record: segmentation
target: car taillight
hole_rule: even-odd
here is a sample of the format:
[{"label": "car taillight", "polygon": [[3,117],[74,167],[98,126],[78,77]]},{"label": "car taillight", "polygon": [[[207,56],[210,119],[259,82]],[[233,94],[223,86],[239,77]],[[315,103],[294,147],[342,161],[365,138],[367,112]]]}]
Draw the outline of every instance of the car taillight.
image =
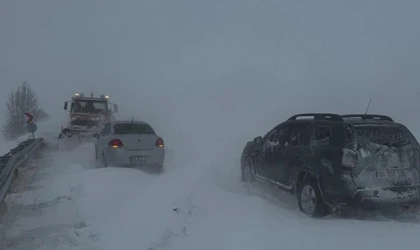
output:
[{"label": "car taillight", "polygon": [[109,143],[109,147],[110,146],[114,148],[124,147],[123,146],[123,142],[122,144],[121,140],[117,139],[113,139],[115,140],[111,140]]},{"label": "car taillight", "polygon": [[351,168],[355,168],[357,165],[357,154],[355,151],[348,149],[343,149],[342,162],[343,166]]},{"label": "car taillight", "polygon": [[164,147],[164,143],[163,139],[159,137],[156,141],[155,143],[156,147],[163,148]]}]

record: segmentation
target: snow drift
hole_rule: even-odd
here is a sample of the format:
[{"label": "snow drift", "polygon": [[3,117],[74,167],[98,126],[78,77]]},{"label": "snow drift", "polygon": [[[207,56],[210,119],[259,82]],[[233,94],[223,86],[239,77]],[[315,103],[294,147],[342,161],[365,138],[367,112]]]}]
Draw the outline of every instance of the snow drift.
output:
[{"label": "snow drift", "polygon": [[[222,162],[202,162],[195,160],[186,165],[182,165],[172,162],[163,174],[150,174],[137,169],[109,168],[94,169],[93,148],[91,144],[86,144],[71,152],[58,152],[48,155],[38,163],[39,170],[36,178],[27,191],[9,197],[8,203],[12,211],[8,217],[16,217],[18,221],[8,220],[6,237],[9,245],[7,249],[65,249],[172,249],[176,250],[195,249],[255,250],[263,247],[269,249],[338,249],[367,249],[371,248],[394,249],[403,244],[409,248],[418,245],[417,235],[420,225],[416,223],[403,223],[392,221],[361,221],[350,219],[313,219],[301,214],[295,206],[286,206],[275,198],[267,199],[248,189],[239,179],[239,169],[234,165],[219,164]],[[351,244],[341,244],[348,241],[351,236]]]}]

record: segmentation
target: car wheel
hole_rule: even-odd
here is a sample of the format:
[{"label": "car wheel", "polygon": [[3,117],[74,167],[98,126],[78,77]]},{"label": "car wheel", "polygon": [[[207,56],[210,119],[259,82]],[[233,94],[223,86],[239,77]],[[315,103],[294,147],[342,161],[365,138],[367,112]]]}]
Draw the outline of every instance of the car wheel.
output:
[{"label": "car wheel", "polygon": [[255,181],[255,177],[253,171],[252,172],[252,167],[251,160],[249,159],[244,159],[242,165],[241,169],[242,175],[242,181],[247,182],[253,182]]},{"label": "car wheel", "polygon": [[158,173],[162,173],[164,170],[164,165],[162,164],[158,164],[160,165],[156,165],[153,169],[154,172]]},{"label": "car wheel", "polygon": [[299,209],[304,213],[313,217],[322,217],[326,215],[326,207],[323,201],[322,197],[317,181],[312,179],[305,179],[300,185],[296,193],[298,202]]}]

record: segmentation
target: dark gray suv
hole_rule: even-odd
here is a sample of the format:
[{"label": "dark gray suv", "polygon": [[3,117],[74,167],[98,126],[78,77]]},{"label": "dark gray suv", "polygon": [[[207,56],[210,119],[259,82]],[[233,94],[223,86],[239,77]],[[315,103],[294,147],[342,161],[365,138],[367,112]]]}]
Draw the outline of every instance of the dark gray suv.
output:
[{"label": "dark gray suv", "polygon": [[420,147],[418,141],[404,125],[395,122],[389,116],[368,114],[341,115],[335,114],[312,113],[295,115],[271,130],[263,137],[259,136],[246,144],[241,157],[242,181],[262,181],[269,182],[296,195],[299,207],[302,212],[315,217],[323,216],[335,209],[343,207],[365,207],[370,208],[385,205],[402,205],[419,203],[420,198],[419,193]]}]

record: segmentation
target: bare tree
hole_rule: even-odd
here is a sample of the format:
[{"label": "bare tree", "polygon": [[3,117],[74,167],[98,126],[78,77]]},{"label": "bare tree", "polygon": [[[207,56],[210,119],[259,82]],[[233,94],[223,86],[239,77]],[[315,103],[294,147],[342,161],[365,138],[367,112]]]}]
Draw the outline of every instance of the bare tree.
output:
[{"label": "bare tree", "polygon": [[44,120],[49,118],[49,116],[42,108],[38,108],[33,112],[34,118],[34,120],[35,122]]},{"label": "bare tree", "polygon": [[5,113],[6,117],[6,122],[3,127],[3,132],[6,138],[11,139],[15,138],[23,134],[26,130],[25,126],[26,120],[24,113],[28,112],[34,115],[34,120],[39,121],[48,118],[48,114],[44,110],[38,106],[37,99],[35,94],[31,87],[25,81],[19,86],[10,92],[6,105],[6,109]]}]

